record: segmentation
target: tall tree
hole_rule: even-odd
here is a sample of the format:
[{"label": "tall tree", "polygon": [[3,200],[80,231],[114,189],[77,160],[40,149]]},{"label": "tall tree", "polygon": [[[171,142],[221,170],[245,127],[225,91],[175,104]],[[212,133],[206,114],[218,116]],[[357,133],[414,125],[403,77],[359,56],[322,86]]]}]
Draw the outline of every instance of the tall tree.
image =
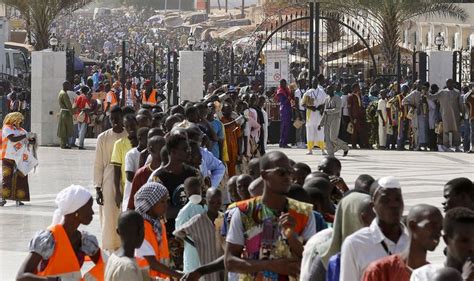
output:
[{"label": "tall tree", "polygon": [[29,37],[35,39],[35,49],[40,50],[48,48],[51,26],[54,20],[60,15],[70,13],[84,6],[93,0],[0,0],[0,2],[12,7],[18,10],[25,21],[27,26]]},{"label": "tall tree", "polygon": [[440,16],[456,18],[463,21],[467,20],[468,16],[467,12],[462,8],[456,4],[443,0],[332,0],[325,2],[321,2],[321,9],[338,12],[343,11],[354,16],[360,16],[361,10],[368,19],[373,21],[373,25],[377,30],[373,33],[378,35],[378,40],[382,48],[382,55],[388,66],[390,71],[394,72],[395,70],[399,45],[401,41],[401,28],[404,22],[419,16]]}]

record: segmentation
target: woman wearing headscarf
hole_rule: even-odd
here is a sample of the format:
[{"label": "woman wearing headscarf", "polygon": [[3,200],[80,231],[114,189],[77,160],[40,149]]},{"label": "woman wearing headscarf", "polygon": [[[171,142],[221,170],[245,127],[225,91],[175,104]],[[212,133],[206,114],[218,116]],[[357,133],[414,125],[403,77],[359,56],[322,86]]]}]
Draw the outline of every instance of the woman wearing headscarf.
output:
[{"label": "woman wearing headscarf", "polygon": [[[339,271],[336,269],[331,272],[328,267],[330,259],[337,254],[340,261],[340,253],[342,244],[345,238],[360,229],[369,224],[375,216],[371,208],[371,199],[368,194],[357,192],[350,192],[340,202],[336,212],[335,219],[333,226],[332,236],[329,240],[325,239],[318,239],[318,233],[309,240],[305,246],[302,263],[300,281],[339,280],[338,278],[334,278],[334,271]],[[323,241],[315,243],[313,241]]]},{"label": "woman wearing headscarf", "polygon": [[[25,156],[21,155],[30,143],[34,143],[34,134],[28,132],[22,128],[24,117],[20,112],[12,112],[5,116],[3,123],[1,141],[2,175],[2,199],[0,202],[0,206],[4,206],[6,204],[6,200],[15,200],[17,206],[24,205],[21,201],[29,201],[30,199],[28,180],[27,174],[23,174],[18,168],[18,161],[23,161]],[[7,149],[12,146],[16,149]]]},{"label": "woman wearing headscarf", "polygon": [[17,280],[83,280],[81,273],[81,269],[87,256],[96,264],[83,278],[87,280],[103,280],[104,276],[104,265],[96,237],[78,229],[79,225],[90,225],[94,213],[92,209],[93,201],[91,193],[82,186],[72,185],[58,193],[56,200],[57,208],[54,213],[52,224],[48,229],[37,232],[31,241],[29,247],[30,252],[20,269],[17,276]]},{"label": "woman wearing headscarf", "polygon": [[134,198],[135,202],[135,210],[144,218],[145,238],[142,245],[136,252],[138,261],[141,268],[149,267],[151,278],[169,279],[170,277],[181,278],[182,274],[170,268],[170,254],[169,250],[165,224],[163,220],[168,208],[169,193],[165,186],[154,182],[149,182],[142,186],[140,190],[136,193]]}]

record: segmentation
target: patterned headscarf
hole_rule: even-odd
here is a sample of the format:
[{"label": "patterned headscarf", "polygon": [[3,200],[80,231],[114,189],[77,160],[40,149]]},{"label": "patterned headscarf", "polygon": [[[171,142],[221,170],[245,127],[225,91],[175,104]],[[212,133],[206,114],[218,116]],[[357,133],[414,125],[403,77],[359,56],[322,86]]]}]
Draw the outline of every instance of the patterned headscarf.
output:
[{"label": "patterned headscarf", "polygon": [[3,122],[3,125],[7,125],[14,126],[18,128],[20,128],[21,123],[25,122],[24,121],[24,116],[19,112],[13,112],[6,115]]},{"label": "patterned headscarf", "polygon": [[161,240],[162,230],[160,218],[154,218],[146,213],[158,202],[164,197],[169,196],[168,190],[162,184],[154,182],[148,182],[139,189],[134,198],[135,204],[135,209],[143,218],[151,223],[159,241]]}]

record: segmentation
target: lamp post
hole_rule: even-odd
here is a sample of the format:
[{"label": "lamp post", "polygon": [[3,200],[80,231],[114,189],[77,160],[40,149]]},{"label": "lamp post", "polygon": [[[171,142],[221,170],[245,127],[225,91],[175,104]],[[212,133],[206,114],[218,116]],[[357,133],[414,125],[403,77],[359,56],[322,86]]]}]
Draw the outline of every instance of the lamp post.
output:
[{"label": "lamp post", "polygon": [[189,50],[193,51],[193,47],[196,43],[196,39],[193,35],[192,33],[191,33],[187,40],[187,45],[188,43]]},{"label": "lamp post", "polygon": [[445,43],[444,37],[440,34],[442,33],[438,33],[438,34],[435,38],[435,44],[438,48],[438,51],[440,51],[442,46],[444,46],[444,41]]},{"label": "lamp post", "polygon": [[55,52],[59,42],[58,43],[58,39],[57,39],[55,34],[53,33],[49,41],[50,47],[51,45],[52,51],[54,51]]}]

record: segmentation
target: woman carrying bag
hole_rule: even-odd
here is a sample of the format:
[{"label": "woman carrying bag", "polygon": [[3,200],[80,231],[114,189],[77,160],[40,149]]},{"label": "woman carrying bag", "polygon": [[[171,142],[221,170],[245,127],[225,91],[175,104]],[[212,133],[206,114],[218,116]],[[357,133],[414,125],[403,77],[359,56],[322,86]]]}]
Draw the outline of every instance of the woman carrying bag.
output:
[{"label": "woman carrying bag", "polygon": [[37,162],[30,147],[31,144],[35,144],[36,134],[25,131],[22,127],[24,120],[24,116],[18,112],[12,112],[5,116],[2,131],[1,141],[2,175],[2,187],[0,207],[5,205],[8,200],[15,200],[17,206],[25,205],[22,201],[30,201],[28,178],[27,174],[36,166]]},{"label": "woman carrying bag", "polygon": [[82,150],[86,148],[84,148],[84,141],[87,131],[88,125],[90,122],[89,111],[90,113],[90,89],[86,86],[81,87],[81,94],[76,100],[73,107],[76,111],[76,119],[78,123],[79,139],[78,149]]}]

